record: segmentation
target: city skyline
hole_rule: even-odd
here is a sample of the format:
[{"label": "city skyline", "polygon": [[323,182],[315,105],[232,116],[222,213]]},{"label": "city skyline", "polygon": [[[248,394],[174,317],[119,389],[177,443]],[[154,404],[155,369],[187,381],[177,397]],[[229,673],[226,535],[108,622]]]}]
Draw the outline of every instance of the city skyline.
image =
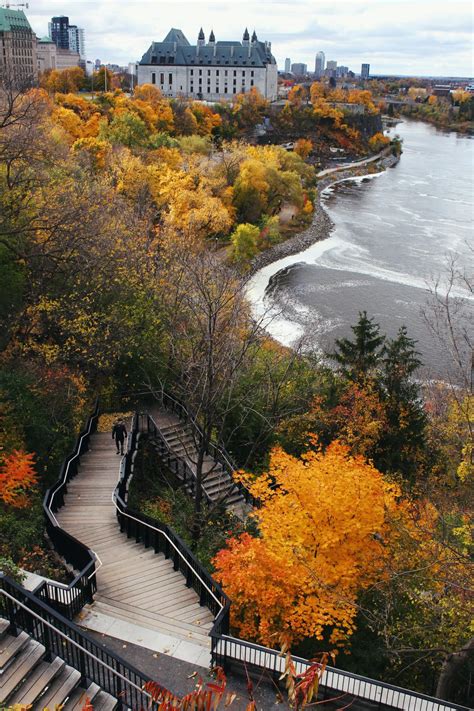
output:
[{"label": "city skyline", "polygon": [[87,58],[124,65],[141,58],[151,41],[157,41],[171,25],[180,29],[192,40],[202,25],[207,36],[213,28],[217,41],[234,39],[247,25],[250,32],[255,28],[259,37],[272,42],[272,50],[282,71],[286,57],[291,57],[292,63],[304,63],[313,68],[316,51],[323,51],[326,57],[358,69],[363,62],[371,64],[371,74],[469,76],[473,74],[471,55],[472,20],[469,2],[452,2],[447,16],[445,3],[422,0],[412,3],[393,0],[360,0],[342,1],[336,5],[324,1],[316,6],[307,0],[298,0],[293,3],[277,0],[240,3],[238,7],[228,2],[175,2],[170,12],[164,13],[159,3],[143,0],[117,8],[117,3],[110,0],[82,1],[32,0],[27,15],[35,32],[41,36],[46,34],[51,17],[63,14],[72,17],[75,24],[84,28],[87,35]]}]

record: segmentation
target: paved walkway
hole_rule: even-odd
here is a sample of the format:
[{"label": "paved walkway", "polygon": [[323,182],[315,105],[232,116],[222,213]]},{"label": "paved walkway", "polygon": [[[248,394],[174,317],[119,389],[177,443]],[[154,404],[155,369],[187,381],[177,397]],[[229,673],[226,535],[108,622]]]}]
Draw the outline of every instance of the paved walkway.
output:
[{"label": "paved walkway", "polygon": [[97,433],[91,437],[89,452],[82,456],[79,473],[69,484],[64,506],[57,515],[58,522],[64,529],[93,550],[101,561],[97,574],[97,591],[93,604],[85,608],[78,621],[87,628],[158,649],[163,652],[201,666],[208,666],[210,659],[210,641],[208,634],[213,622],[213,616],[206,607],[201,607],[194,589],[186,587],[185,580],[181,573],[173,570],[173,564],[161,554],[157,554],[120,533],[112,497],[119,475],[120,457],[116,455],[114,444],[109,433]]}]

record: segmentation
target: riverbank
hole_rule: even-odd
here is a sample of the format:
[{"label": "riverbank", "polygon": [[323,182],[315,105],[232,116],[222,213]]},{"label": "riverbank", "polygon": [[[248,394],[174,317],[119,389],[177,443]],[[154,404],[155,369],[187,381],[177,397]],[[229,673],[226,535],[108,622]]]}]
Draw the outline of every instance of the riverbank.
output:
[{"label": "riverbank", "polygon": [[396,165],[400,159],[399,156],[385,154],[377,160],[370,160],[363,163],[359,161],[354,165],[350,165],[341,169],[334,169],[329,175],[323,170],[324,176],[317,182],[318,194],[315,206],[315,211],[312,223],[307,229],[291,238],[272,247],[257,255],[252,261],[248,274],[252,276],[261,269],[283,258],[291,256],[303,251],[312,245],[329,237],[334,225],[321,203],[321,194],[329,186],[342,181],[357,177],[369,176],[375,172],[381,172]]}]

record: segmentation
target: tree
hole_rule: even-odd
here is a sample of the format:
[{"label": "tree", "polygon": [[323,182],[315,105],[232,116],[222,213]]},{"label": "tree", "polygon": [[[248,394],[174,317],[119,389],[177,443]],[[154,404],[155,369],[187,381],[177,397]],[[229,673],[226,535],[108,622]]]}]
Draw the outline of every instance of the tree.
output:
[{"label": "tree", "polygon": [[380,454],[376,461],[378,466],[385,472],[400,472],[409,479],[413,479],[420,471],[422,454],[425,447],[425,437],[426,417],[422,403],[419,386],[413,381],[412,376],[421,364],[415,347],[416,342],[407,335],[407,328],[402,326],[395,339],[386,341],[383,357],[383,368],[381,380],[386,417],[386,426],[379,444]]},{"label": "tree", "polygon": [[246,534],[229,540],[226,548],[219,552],[214,561],[217,576],[232,601],[232,625],[240,635],[271,645],[282,639],[290,644],[309,636],[336,646],[345,646],[354,630],[358,593],[382,578],[387,550],[385,545],[389,531],[389,515],[397,512],[397,487],[386,483],[381,474],[361,457],[352,457],[346,447],[334,441],[324,452],[312,450],[298,459],[277,448],[272,451],[268,472],[255,480],[249,475],[241,476],[262,505],[253,514],[259,533],[258,539]]},{"label": "tree", "polygon": [[31,489],[39,482],[34,467],[32,454],[28,454],[22,451],[15,450],[4,458],[0,468],[0,498],[6,505],[21,509],[29,507],[31,494]]},{"label": "tree", "polygon": [[313,149],[313,144],[311,140],[303,138],[301,138],[296,141],[294,148],[294,151],[303,159],[307,158],[311,153]]},{"label": "tree", "polygon": [[260,232],[259,228],[248,223],[238,225],[238,226],[231,236],[233,251],[233,259],[242,265],[248,265],[249,261],[258,253],[258,249],[257,242],[259,238]]},{"label": "tree", "polygon": [[109,124],[102,122],[99,133],[99,139],[108,141],[113,144],[120,144],[131,148],[144,147],[148,144],[149,136],[149,132],[144,121],[134,113],[126,112],[115,116]]},{"label": "tree", "polygon": [[336,350],[332,357],[341,367],[342,372],[347,379],[360,384],[374,376],[381,363],[381,357],[383,352],[384,336],[380,334],[380,327],[367,317],[367,311],[359,313],[359,322],[351,328],[356,338],[353,342],[346,338],[336,340]]}]

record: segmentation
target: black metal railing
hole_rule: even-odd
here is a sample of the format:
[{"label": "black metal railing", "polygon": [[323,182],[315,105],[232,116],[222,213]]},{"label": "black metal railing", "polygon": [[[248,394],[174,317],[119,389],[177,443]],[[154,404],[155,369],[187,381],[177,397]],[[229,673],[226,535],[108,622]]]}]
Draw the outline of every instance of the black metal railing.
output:
[{"label": "black metal railing", "polygon": [[[230,482],[233,482],[233,487],[228,491],[227,496],[229,496],[235,491],[239,492],[247,504],[254,507],[259,507],[260,503],[242,483],[234,480],[233,474],[238,468],[233,461],[231,456],[226,450],[224,446],[211,440],[207,445],[206,452],[216,462],[221,465],[223,471],[228,477]],[[189,409],[177,398],[164,390],[154,393],[162,407],[166,410],[176,415],[183,423],[190,424],[193,429],[193,435],[198,443],[202,443],[203,439],[203,434],[197,419]],[[196,475],[191,471],[194,477]]]},{"label": "black metal railing", "polygon": [[45,647],[45,659],[50,660],[57,655],[69,665],[81,672],[81,681],[83,685],[94,682],[103,690],[115,697],[118,701],[118,709],[135,709],[156,708],[156,704],[152,704],[150,695],[143,690],[144,685],[152,680],[113,652],[107,650],[68,619],[2,574],[0,574],[0,615],[10,622],[9,633],[16,636],[21,630],[26,632]]},{"label": "black metal railing", "polygon": [[[260,668],[279,675],[285,670],[285,660],[279,651],[231,636],[229,632],[231,601],[196,558],[182,540],[167,526],[149,517],[128,508],[127,501],[129,483],[132,477],[138,439],[143,434],[153,433],[156,426],[150,414],[135,414],[126,455],[123,459],[120,478],[114,497],[120,527],[127,535],[173,560],[175,570],[181,571],[189,587],[193,587],[199,596],[201,605],[208,607],[215,617],[210,633],[212,665],[225,667],[234,664]],[[469,711],[465,707],[338,669],[327,667],[322,678],[320,689],[327,697],[344,695],[344,703],[351,703],[353,699],[374,701],[380,709],[396,708],[411,711]],[[307,659],[292,657],[297,673],[302,673],[312,665]]]},{"label": "black metal railing", "polygon": [[131,480],[138,439],[141,434],[153,432],[156,425],[148,414],[143,415],[135,414],[126,453],[122,460],[119,480],[113,498],[116,508],[116,512],[121,531],[126,533],[127,537],[154,549],[155,553],[163,553],[167,559],[172,559],[174,570],[182,572],[187,586],[194,589],[199,598],[200,604],[207,607],[215,617],[219,618],[223,633],[229,632],[229,616],[230,602],[220,587],[183,541],[170,527],[128,507],[128,487]]},{"label": "black metal railing", "polygon": [[92,602],[96,586],[95,574],[98,558],[93,551],[61,528],[55,516],[56,512],[64,505],[68,482],[77,475],[81,455],[88,451],[90,436],[97,430],[98,412],[98,401],[96,401],[94,410],[88,419],[85,428],[77,437],[73,451],[66,457],[61,467],[58,479],[53,486],[48,489],[43,500],[43,507],[46,523],[46,531],[55,549],[76,572],[74,579],[67,585],[44,581],[35,590],[35,595],[71,620],[86,604]]}]

